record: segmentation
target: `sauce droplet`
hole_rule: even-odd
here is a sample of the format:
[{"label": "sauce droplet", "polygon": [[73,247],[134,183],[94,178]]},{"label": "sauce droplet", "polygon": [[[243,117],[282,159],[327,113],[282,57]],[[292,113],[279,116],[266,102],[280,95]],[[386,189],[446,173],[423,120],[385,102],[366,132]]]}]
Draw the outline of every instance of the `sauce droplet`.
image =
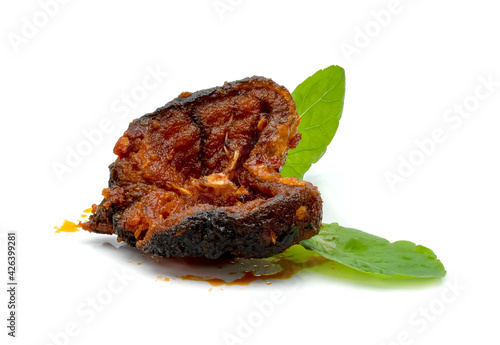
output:
[{"label": "sauce droplet", "polygon": [[64,222],[62,226],[53,228],[58,229],[54,232],[57,233],[64,232],[68,233],[77,232],[78,230],[77,224],[76,224],[73,222],[66,220],[64,220]]}]

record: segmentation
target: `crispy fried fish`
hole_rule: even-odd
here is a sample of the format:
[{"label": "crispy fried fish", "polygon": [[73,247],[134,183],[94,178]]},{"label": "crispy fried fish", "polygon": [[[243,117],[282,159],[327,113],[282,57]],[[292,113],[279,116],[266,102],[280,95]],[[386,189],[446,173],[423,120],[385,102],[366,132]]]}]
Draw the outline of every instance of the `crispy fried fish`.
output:
[{"label": "crispy fried fish", "polygon": [[311,237],[319,231],[322,215],[322,201],[318,189],[310,183],[293,178],[282,178],[279,172],[286,159],[289,149],[296,147],[300,140],[297,128],[300,121],[295,104],[288,90],[269,79],[261,77],[251,77],[193,93],[186,92],[154,112],[133,121],[114,147],[114,153],[119,157],[110,166],[109,186],[103,192],[104,200],[98,205],[93,205],[93,215],[81,226],[92,233],[117,234],[120,239],[144,252],[167,257],[204,257],[212,259],[223,257],[268,257],[283,251],[292,245]]}]

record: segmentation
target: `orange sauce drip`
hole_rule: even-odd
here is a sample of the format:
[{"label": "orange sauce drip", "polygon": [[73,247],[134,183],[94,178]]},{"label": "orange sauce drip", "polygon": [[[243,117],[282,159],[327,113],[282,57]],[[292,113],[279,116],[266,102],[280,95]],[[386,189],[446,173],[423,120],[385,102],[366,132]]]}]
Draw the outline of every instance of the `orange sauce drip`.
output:
[{"label": "orange sauce drip", "polygon": [[64,220],[64,222],[62,226],[58,227],[53,227],[56,229],[55,233],[65,232],[68,233],[77,232],[78,230],[77,224],[76,224],[73,222],[66,220]]},{"label": "orange sauce drip", "polygon": [[167,277],[157,276],[157,279],[160,280],[166,281],[170,281],[170,278]]},{"label": "orange sauce drip", "polygon": [[[59,227],[54,227],[54,229],[56,229],[55,233],[66,232],[66,233],[70,233],[77,232],[79,227],[81,227],[81,222],[78,224],[75,223],[67,220],[64,220],[63,225]],[[92,208],[88,208],[83,211],[84,214],[81,214],[81,217],[84,218],[88,217],[88,214],[92,212]]]},{"label": "orange sauce drip", "polygon": [[309,258],[305,261],[301,263],[295,262],[283,257],[274,263],[280,265],[283,269],[280,271],[272,274],[264,275],[258,275],[253,271],[246,271],[242,277],[229,282],[219,278],[210,278],[191,275],[180,276],[181,280],[203,281],[207,282],[212,286],[219,286],[223,285],[230,286],[247,286],[254,282],[259,280],[266,281],[266,285],[270,285],[272,283],[267,280],[274,279],[278,279],[282,280],[291,278],[296,273],[306,268],[317,266],[329,261],[328,259],[320,257],[321,258],[315,257]]}]

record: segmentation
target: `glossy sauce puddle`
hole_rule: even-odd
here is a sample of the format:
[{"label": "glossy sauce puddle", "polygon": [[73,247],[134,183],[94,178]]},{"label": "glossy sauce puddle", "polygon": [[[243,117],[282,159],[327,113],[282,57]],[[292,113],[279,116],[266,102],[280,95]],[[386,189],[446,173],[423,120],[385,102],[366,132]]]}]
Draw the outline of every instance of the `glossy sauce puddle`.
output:
[{"label": "glossy sauce puddle", "polygon": [[[306,250],[302,247],[298,246],[293,246],[283,253],[271,258],[263,259],[245,259],[239,258],[228,260],[220,259],[216,260],[184,258],[180,259],[176,258],[170,259],[159,258],[151,260],[157,263],[162,262],[165,266],[169,267],[169,262],[174,262],[181,265],[185,268],[194,268],[198,274],[187,274],[176,277],[183,281],[203,281],[215,287],[224,286],[248,286],[253,283],[259,281],[264,281],[266,285],[270,285],[272,280],[283,280],[288,279],[304,269],[319,266],[331,261]],[[79,231],[78,224],[65,219],[63,223],[60,227],[54,227],[56,233],[73,233]],[[156,278],[161,281],[169,281],[177,279],[172,277],[166,277],[158,275]],[[82,218],[87,217],[92,209],[90,208],[83,211]],[[206,268],[208,275],[197,275]],[[233,275],[237,275],[241,275],[235,279],[231,279]],[[137,263],[138,266],[143,263]]]},{"label": "glossy sauce puddle", "polygon": [[[243,271],[243,276],[232,281],[227,281],[220,278],[215,278],[203,277],[192,275],[186,275],[179,277],[183,280],[202,281],[208,282],[212,286],[219,286],[223,285],[230,286],[247,286],[256,281],[266,281],[266,285],[270,285],[272,283],[268,280],[283,280],[291,278],[295,274],[304,269],[324,264],[330,260],[314,256],[307,259],[306,261],[298,263],[285,257],[281,257],[276,261],[271,264],[281,266],[281,270],[277,272],[269,274],[257,274],[256,271]],[[227,274],[234,274],[237,272],[230,272]]]}]

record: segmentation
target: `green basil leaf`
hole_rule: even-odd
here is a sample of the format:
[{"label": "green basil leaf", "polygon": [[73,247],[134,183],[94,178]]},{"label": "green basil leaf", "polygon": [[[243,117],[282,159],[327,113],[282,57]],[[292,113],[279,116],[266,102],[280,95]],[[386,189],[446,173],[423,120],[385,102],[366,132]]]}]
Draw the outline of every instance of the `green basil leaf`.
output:
[{"label": "green basil leaf", "polygon": [[301,245],[308,249],[312,250],[325,257],[360,271],[386,277],[394,277],[398,276],[420,278],[442,277],[446,276],[446,270],[433,251],[423,246],[407,241],[398,241],[391,243],[386,239],[354,229],[340,226],[336,223],[324,224],[318,235],[301,242]]},{"label": "green basil leaf", "polygon": [[298,113],[302,119],[297,130],[302,134],[302,139],[297,147],[289,151],[286,162],[282,169],[281,173],[283,177],[288,177],[292,176],[302,179],[313,163],[315,163],[322,157],[335,134],[341,117],[344,103],[345,87],[345,74],[343,68],[333,65],[318,71],[304,81],[292,92],[292,96],[296,104]]}]

